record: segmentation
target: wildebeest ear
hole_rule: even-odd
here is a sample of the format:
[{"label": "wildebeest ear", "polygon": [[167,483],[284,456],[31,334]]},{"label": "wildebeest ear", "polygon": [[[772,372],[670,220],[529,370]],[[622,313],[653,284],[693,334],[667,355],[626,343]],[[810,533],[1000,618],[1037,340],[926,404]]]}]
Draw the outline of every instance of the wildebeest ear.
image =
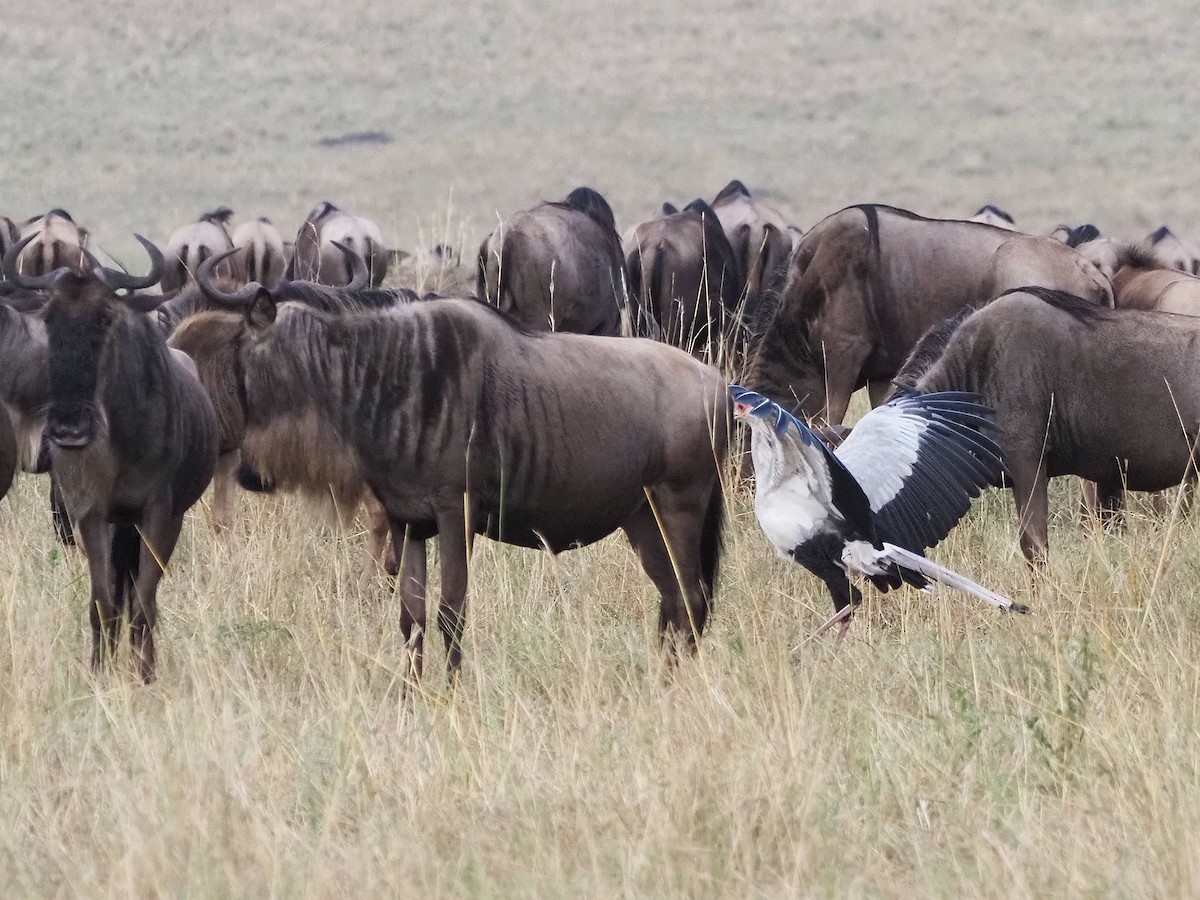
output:
[{"label": "wildebeest ear", "polygon": [[276,319],[277,307],[273,298],[267,290],[262,289],[257,294],[247,309],[246,316],[249,323],[252,327],[265,328],[271,325]]}]

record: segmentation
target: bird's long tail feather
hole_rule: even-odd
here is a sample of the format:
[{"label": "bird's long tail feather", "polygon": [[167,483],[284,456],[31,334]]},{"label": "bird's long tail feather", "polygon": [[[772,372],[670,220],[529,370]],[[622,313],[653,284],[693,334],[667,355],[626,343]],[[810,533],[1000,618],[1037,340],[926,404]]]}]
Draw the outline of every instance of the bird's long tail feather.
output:
[{"label": "bird's long tail feather", "polygon": [[957,589],[998,608],[1013,612],[1028,613],[1028,606],[1015,603],[1009,598],[990,590],[951,570],[923,556],[886,542],[884,546],[889,557],[897,564],[915,571],[927,578]]}]

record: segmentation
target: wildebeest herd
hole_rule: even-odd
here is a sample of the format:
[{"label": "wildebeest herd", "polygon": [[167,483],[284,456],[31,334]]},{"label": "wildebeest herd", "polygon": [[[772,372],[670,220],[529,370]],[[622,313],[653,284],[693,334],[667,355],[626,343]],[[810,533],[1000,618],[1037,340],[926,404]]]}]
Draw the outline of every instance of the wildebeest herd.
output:
[{"label": "wildebeest herd", "polygon": [[[847,577],[858,572],[883,589],[941,579],[1007,609],[1015,604],[924,558],[986,486],[1009,486],[1018,504],[1021,549],[1034,566],[1046,555],[1048,478],[1071,473],[1094,482],[1084,495],[1110,516],[1127,490],[1157,490],[1192,479],[1200,419],[1200,251],[1162,227],[1138,245],[1103,238],[1093,226],[1063,227],[1050,237],[1021,233],[1007,213],[988,205],[971,220],[933,219],[874,203],[844,208],[802,233],[735,180],[708,201],[668,204],[621,236],[609,203],[587,186],[508,217],[478,247],[475,295],[441,296],[381,287],[398,258],[374,223],[322,202],[287,242],[267,217],[230,229],[231,211],[223,206],[170,235],[163,252],[139,236],[150,262],[145,276],[103,265],[87,231],[59,208],[20,224],[0,218],[0,402],[0,486],[6,492],[17,469],[51,474],[51,511],[62,540],[79,542],[90,572],[94,665],[110,659],[124,618],[141,677],[154,677],[156,591],[189,510],[213,481],[213,526],[231,523],[235,488],[297,491],[329,501],[347,518],[366,504],[372,561],[395,578],[413,677],[419,677],[426,624],[426,541],[437,537],[442,590],[437,615],[452,675],[460,667],[470,553],[475,535],[557,553],[623,530],[660,597],[660,635],[673,654],[696,644],[716,594],[726,491],[736,489],[739,467],[725,462],[750,447],[733,425],[741,417],[755,438],[743,471],[756,474],[756,512],[776,548],[822,577],[844,617],[860,596]],[[876,410],[854,431],[841,426],[852,392],[866,386]]]}]

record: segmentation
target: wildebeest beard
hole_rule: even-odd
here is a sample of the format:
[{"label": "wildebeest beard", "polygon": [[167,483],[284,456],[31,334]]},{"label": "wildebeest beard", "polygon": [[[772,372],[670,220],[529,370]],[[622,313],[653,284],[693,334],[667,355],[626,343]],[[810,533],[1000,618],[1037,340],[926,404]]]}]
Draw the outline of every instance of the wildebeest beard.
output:
[{"label": "wildebeest beard", "polygon": [[[447,451],[462,424],[451,420],[454,409],[463,410],[462,379],[452,374],[471,370],[475,347],[445,317],[418,319],[397,316],[382,327],[377,314],[330,315],[288,304],[263,342],[246,347],[243,358],[248,427],[243,449],[250,468],[239,476],[286,489],[313,490],[316,485],[326,485],[325,498],[331,493],[339,503],[357,500],[370,459],[381,466],[392,460],[418,465]],[[481,304],[490,314],[503,315]],[[278,353],[276,347],[292,348]]]}]

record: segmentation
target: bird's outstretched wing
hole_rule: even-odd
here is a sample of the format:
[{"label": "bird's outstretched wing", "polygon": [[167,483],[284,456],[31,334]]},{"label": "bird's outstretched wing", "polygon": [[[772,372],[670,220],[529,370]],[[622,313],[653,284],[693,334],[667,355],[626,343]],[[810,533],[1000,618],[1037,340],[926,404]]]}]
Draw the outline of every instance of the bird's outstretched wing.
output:
[{"label": "bird's outstretched wing", "polygon": [[969,509],[971,501],[987,486],[999,484],[1004,472],[1001,450],[990,434],[994,429],[991,409],[981,404],[977,395],[961,392],[943,392],[900,397],[864,415],[835,454],[864,489],[875,517],[876,530],[881,539],[918,553],[940,542]]}]

